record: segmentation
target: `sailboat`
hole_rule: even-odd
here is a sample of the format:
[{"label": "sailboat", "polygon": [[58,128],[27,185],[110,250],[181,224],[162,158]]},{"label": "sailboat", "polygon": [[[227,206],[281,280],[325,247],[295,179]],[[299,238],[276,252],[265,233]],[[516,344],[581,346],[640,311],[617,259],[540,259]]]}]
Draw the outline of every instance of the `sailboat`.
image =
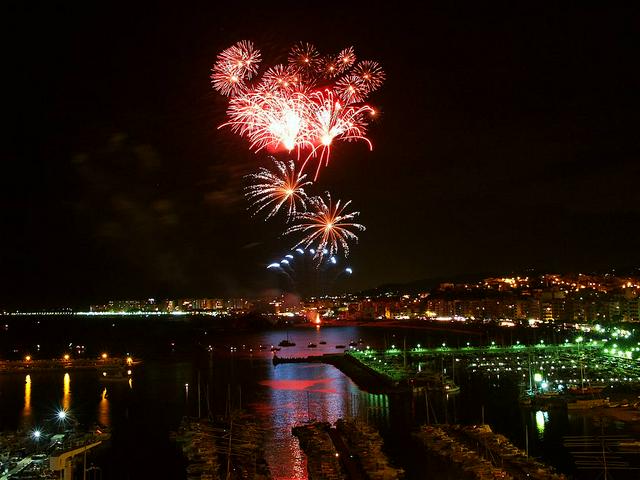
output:
[{"label": "sailboat", "polygon": [[[521,390],[519,398],[519,404],[525,406],[529,406],[532,404],[533,386],[533,380],[531,368],[531,356],[529,353],[528,360],[528,367],[529,385],[529,389],[525,391]],[[521,384],[520,387],[525,386]]]},{"label": "sailboat", "polygon": [[584,363],[581,358],[580,369],[581,381],[580,386],[571,386],[566,390],[570,393],[574,395],[589,395],[598,394],[602,392],[606,387],[606,385],[598,384],[593,384],[593,385],[589,382],[588,386],[584,386]]},{"label": "sailboat", "polygon": [[296,343],[289,340],[289,335],[287,330],[287,338],[282,340],[278,345],[281,347],[289,347],[296,346]]}]

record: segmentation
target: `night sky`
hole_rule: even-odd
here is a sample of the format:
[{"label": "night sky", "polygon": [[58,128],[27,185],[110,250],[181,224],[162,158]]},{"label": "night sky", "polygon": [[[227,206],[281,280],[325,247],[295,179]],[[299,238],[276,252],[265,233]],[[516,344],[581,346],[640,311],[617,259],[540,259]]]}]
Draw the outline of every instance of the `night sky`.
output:
[{"label": "night sky", "polygon": [[4,63],[6,136],[2,144],[0,307],[86,304],[113,298],[131,298],[259,294],[276,286],[264,266],[286,254],[291,242],[278,236],[281,225],[249,217],[242,194],[243,176],[266,162],[266,155],[249,153],[246,141],[217,126],[224,122],[226,99],[212,90],[208,74],[218,52],[241,39],[253,40],[268,64],[283,60],[289,47],[300,40],[312,42],[325,54],[353,44],[360,59],[379,60],[387,74],[387,82],[369,101],[382,112],[370,130],[373,153],[363,143],[339,144],[318,185],[352,201],[366,227],[347,262],[355,270],[351,279],[341,279],[337,289],[356,291],[382,284],[482,272],[506,273],[530,270],[587,271],[640,265],[640,159],[638,155],[638,11],[630,9],[558,9],[558,1],[534,8],[472,9],[413,8],[389,1],[384,8],[345,6],[340,2],[288,7],[286,3],[211,2],[195,7],[178,2],[142,6],[140,2],[78,2],[71,6],[36,6],[30,1],[2,6],[6,34]]}]

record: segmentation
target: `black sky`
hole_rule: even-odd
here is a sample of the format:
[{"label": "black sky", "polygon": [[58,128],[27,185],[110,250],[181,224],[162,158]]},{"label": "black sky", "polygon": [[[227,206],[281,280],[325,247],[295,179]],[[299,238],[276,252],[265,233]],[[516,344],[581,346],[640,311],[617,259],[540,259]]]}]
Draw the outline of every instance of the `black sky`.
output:
[{"label": "black sky", "polygon": [[241,39],[253,40],[270,63],[281,58],[292,43],[305,39],[327,54],[352,44],[361,58],[379,60],[387,74],[387,83],[371,100],[383,113],[369,133],[375,147],[372,153],[362,144],[341,145],[334,150],[331,165],[322,172],[321,187],[352,201],[367,228],[348,261],[356,273],[339,288],[356,290],[386,283],[475,272],[517,272],[529,269],[583,271],[640,264],[640,162],[638,154],[638,10],[629,8],[558,8],[558,2],[530,8],[461,8],[420,8],[389,1],[385,7],[334,6],[288,7],[286,3],[210,2],[196,7],[177,2],[92,2],[43,6],[17,1],[3,8],[7,35],[4,77],[9,80],[6,139],[2,143],[2,218],[0,306],[75,305],[112,298],[206,296],[257,293],[275,286],[264,266],[285,253],[290,243],[277,236],[279,226],[248,217],[241,194],[242,176],[264,163],[264,156],[248,153],[246,141],[216,127],[224,121],[225,100],[209,87],[209,70],[218,51]]}]

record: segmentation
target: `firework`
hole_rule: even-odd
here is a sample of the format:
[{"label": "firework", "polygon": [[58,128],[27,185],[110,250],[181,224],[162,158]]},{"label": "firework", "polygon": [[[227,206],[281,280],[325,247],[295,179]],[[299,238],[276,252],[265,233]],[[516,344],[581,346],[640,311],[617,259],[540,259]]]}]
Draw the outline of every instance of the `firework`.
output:
[{"label": "firework", "polygon": [[227,48],[218,55],[217,60],[212,70],[211,80],[215,89],[225,96],[237,95],[245,89],[245,81],[251,79],[257,72],[261,59],[261,55],[259,51],[255,49],[252,43],[248,41],[240,41],[231,47]]},{"label": "firework", "polygon": [[330,79],[336,77],[340,72],[338,60],[336,57],[329,55],[322,57],[317,68],[317,72],[325,79]]},{"label": "firework", "polygon": [[337,59],[337,64],[338,72],[342,73],[346,71],[352,67],[356,60],[356,56],[353,47],[349,47],[344,49],[338,54]]},{"label": "firework", "polygon": [[364,89],[367,94],[379,88],[385,80],[386,76],[378,63],[373,61],[360,61],[353,70],[353,74],[361,79]]},{"label": "firework", "polygon": [[330,89],[314,92],[311,96],[314,105],[313,115],[309,120],[308,130],[309,128],[311,142],[315,147],[303,164],[302,169],[303,171],[309,159],[313,157],[319,159],[314,179],[316,181],[324,159],[325,165],[328,164],[331,146],[336,139],[349,141],[361,140],[367,143],[372,150],[372,144],[366,136],[366,120],[367,114],[374,114],[374,110],[367,105],[359,106],[343,106]]},{"label": "firework", "polygon": [[305,73],[314,71],[318,66],[320,62],[320,55],[314,46],[308,43],[304,43],[300,42],[292,47],[289,53],[288,60],[290,65],[298,68]]},{"label": "firework", "polygon": [[228,69],[223,66],[216,66],[213,67],[213,72],[210,77],[214,88],[222,94],[226,96],[231,96],[239,93],[244,89],[245,85],[244,79],[231,69]]},{"label": "firework", "polygon": [[247,93],[232,98],[229,104],[228,113],[229,121],[219,127],[231,126],[232,130],[240,135],[248,138],[250,142],[250,148],[257,151],[267,148],[272,151],[284,149],[290,152],[296,148],[299,150],[306,147],[312,148],[307,127],[311,104],[306,94],[299,91],[288,92],[280,90],[276,90],[271,92],[259,91]]},{"label": "firework", "polygon": [[[276,65],[267,69],[257,81],[250,82],[251,78],[259,72],[260,54],[250,42],[242,41],[223,51],[219,56],[213,70],[212,80],[215,88],[222,93],[231,97],[227,112],[229,120],[220,127],[230,126],[233,132],[250,140],[250,149],[257,152],[263,149],[273,152],[280,150],[295,151],[304,169],[313,157],[318,161],[314,179],[318,178],[321,165],[328,165],[332,145],[337,141],[349,141],[360,140],[368,143],[370,150],[372,145],[366,134],[368,123],[375,112],[373,108],[363,103],[369,93],[378,88],[384,80],[384,74],[377,62],[363,61],[355,65],[356,57],[353,47],[345,48],[336,56],[321,56],[313,45],[305,43],[296,44],[290,51],[287,65]],[[322,88],[315,87],[320,83]]]},{"label": "firework", "polygon": [[347,213],[346,210],[351,202],[348,201],[342,205],[340,200],[333,203],[330,195],[327,191],[326,198],[320,197],[313,197],[310,202],[312,208],[308,211],[295,215],[295,224],[286,230],[285,234],[300,232],[305,236],[293,248],[301,246],[305,248],[313,247],[315,251],[315,257],[321,259],[326,255],[332,256],[342,249],[346,258],[349,252],[349,241],[357,242],[358,238],[354,231],[365,231],[364,225],[353,222],[360,212]]},{"label": "firework", "polygon": [[263,91],[271,91],[275,89],[292,90],[300,84],[300,75],[294,68],[286,67],[283,65],[277,65],[270,68],[263,74],[260,86]]},{"label": "firework", "polygon": [[233,71],[243,78],[251,79],[257,72],[261,59],[261,55],[259,50],[255,49],[252,42],[243,40],[226,49],[218,55],[216,65],[224,66],[227,69]]},{"label": "firework", "polygon": [[340,98],[348,105],[350,104],[363,102],[367,95],[367,91],[363,84],[362,80],[357,75],[351,75],[341,78],[336,82],[335,89]]},{"label": "firework", "polygon": [[[332,149],[336,142],[349,141],[365,142],[372,150],[372,143],[367,137],[367,128],[376,111],[364,101],[383,84],[386,75],[375,61],[361,61],[357,63],[354,47],[347,47],[335,55],[322,55],[310,43],[298,43],[291,48],[286,63],[269,66],[260,74],[261,54],[250,41],[241,41],[221,52],[212,69],[211,80],[215,89],[230,98],[227,112],[228,120],[218,128],[228,127],[236,134],[248,140],[251,151],[290,152],[295,160],[284,162],[273,159],[273,168],[260,167],[256,174],[247,175],[252,183],[244,191],[254,215],[265,211],[267,220],[284,210],[291,225],[284,234],[303,233],[303,238],[294,247],[296,253],[313,258],[317,269],[331,268],[337,264],[336,253],[349,254],[349,244],[358,240],[356,233],[366,228],[354,221],[360,212],[346,212],[349,203],[333,202],[329,193],[322,197],[308,197],[305,190],[312,185],[304,171],[309,164],[316,160],[314,182],[318,177],[322,166],[328,165]],[[272,263],[266,268],[287,272],[295,260],[294,255],[287,255],[278,263]],[[351,268],[343,270],[351,275]]]},{"label": "firework", "polygon": [[270,218],[277,214],[282,207],[286,205],[287,211],[287,219],[291,219],[300,210],[306,210],[306,202],[308,198],[304,190],[312,182],[305,181],[306,175],[298,175],[293,161],[285,162],[278,161],[272,158],[275,167],[273,171],[263,167],[259,169],[257,173],[246,176],[254,183],[245,188],[245,194],[254,209],[254,215],[266,209],[270,209],[265,219]]}]

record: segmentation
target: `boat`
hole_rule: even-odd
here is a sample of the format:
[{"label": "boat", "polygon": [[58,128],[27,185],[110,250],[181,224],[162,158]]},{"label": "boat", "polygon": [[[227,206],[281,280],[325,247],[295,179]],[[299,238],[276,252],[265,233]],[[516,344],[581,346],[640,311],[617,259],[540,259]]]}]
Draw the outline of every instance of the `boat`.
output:
[{"label": "boat", "polygon": [[618,445],[621,450],[626,451],[640,452],[640,441],[636,440],[632,441],[620,441]]},{"label": "boat", "polygon": [[355,341],[351,341],[350,343],[349,341],[349,346],[352,347],[357,347],[358,345],[359,344]]},{"label": "boat", "polygon": [[281,348],[273,346],[272,346],[270,350],[274,353],[277,352],[281,350]]},{"label": "boat", "polygon": [[292,347],[297,345],[295,344],[297,343],[290,341],[289,336],[287,331],[287,338],[282,340],[278,345],[281,347]]},{"label": "boat", "polygon": [[317,346],[317,344],[313,343],[309,343],[308,346],[308,348],[316,348]]},{"label": "boat", "polygon": [[128,381],[131,377],[131,370],[127,370],[117,369],[112,368],[110,369],[106,369],[101,372],[100,377],[101,381]]},{"label": "boat", "polygon": [[532,400],[530,395],[526,394],[524,394],[520,396],[518,401],[520,405],[525,406],[529,406],[532,404]]},{"label": "boat", "polygon": [[443,382],[443,392],[446,393],[458,393],[460,390],[460,386],[456,385],[453,381],[454,380],[445,379]]},{"label": "boat", "polygon": [[319,344],[324,345],[328,342],[325,341],[320,341]]},{"label": "boat", "polygon": [[338,349],[343,349],[347,347],[344,345],[336,345],[335,348]]},{"label": "boat", "polygon": [[574,395],[590,395],[602,393],[602,392],[606,387],[603,385],[591,385],[593,386],[583,387],[576,386],[574,387],[569,387],[567,391]]}]

